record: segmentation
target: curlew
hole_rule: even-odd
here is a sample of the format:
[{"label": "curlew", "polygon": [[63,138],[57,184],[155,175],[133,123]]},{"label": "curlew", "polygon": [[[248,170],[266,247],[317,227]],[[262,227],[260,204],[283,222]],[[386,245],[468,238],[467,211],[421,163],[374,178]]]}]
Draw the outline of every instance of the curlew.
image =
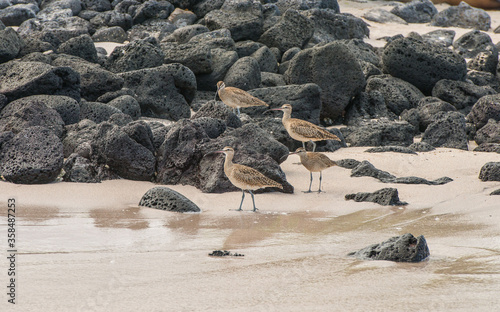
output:
[{"label": "curlew", "polygon": [[255,212],[257,209],[255,205],[254,195],[252,191],[266,187],[275,187],[283,189],[283,186],[277,182],[267,177],[258,171],[248,166],[233,163],[232,161],[234,154],[234,149],[230,147],[226,147],[219,151],[211,152],[214,153],[225,153],[224,171],[231,183],[242,190],[242,199],[238,211],[242,211],[242,206],[245,195],[245,191],[249,192],[251,195],[253,203],[253,211]]},{"label": "curlew", "polygon": [[325,155],[321,153],[315,152],[308,152],[303,148],[299,148],[294,152],[288,155],[297,154],[300,158],[301,164],[308,170],[310,171],[310,183],[308,191],[303,191],[306,193],[310,193],[313,179],[312,172],[320,172],[318,193],[322,192],[321,189],[322,175],[322,171],[328,168],[336,165],[336,163],[330,159]]},{"label": "curlew", "polygon": [[218,94],[223,103],[229,107],[233,108],[233,113],[236,108],[238,117],[240,117],[240,107],[266,106],[268,107],[269,105],[263,101],[251,95],[247,92],[238,88],[234,87],[226,87],[223,81],[219,81],[217,84],[217,91],[216,96]]},{"label": "curlew", "polygon": [[316,145],[315,141],[330,140],[334,140],[341,141],[337,136],[331,133],[325,129],[307,121],[295,118],[291,118],[292,108],[291,104],[284,104],[279,108],[271,109],[272,111],[279,110],[283,111],[282,123],[291,137],[296,140],[301,141],[305,151],[305,142],[311,141],[313,144],[313,152],[315,151]]}]

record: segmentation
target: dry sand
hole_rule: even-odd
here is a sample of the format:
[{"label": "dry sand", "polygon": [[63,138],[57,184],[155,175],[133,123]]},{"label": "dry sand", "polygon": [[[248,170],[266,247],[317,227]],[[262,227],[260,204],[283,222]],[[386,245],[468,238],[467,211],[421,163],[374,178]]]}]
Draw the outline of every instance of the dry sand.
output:
[{"label": "dry sand", "polygon": [[[500,186],[500,182],[481,182],[478,178],[480,168],[488,161],[500,161],[500,154],[443,149],[417,155],[390,153],[373,154],[362,152],[367,148],[347,148],[326,155],[335,160],[349,158],[368,160],[378,168],[400,177],[414,175],[432,180],[444,176],[450,177],[455,181],[441,186],[385,184],[371,178],[350,178],[350,170],[336,167],[324,171],[323,193],[304,194],[309,182],[309,173],[296,163],[299,157],[290,157],[282,166],[290,183],[295,186],[295,194],[268,193],[255,195],[259,213],[251,213],[251,200],[247,196],[243,212],[231,211],[239,206],[241,193],[205,194],[190,186],[170,186],[195,202],[204,211],[199,214],[178,214],[136,206],[142,195],[155,184],[120,180],[95,184],[55,183],[47,185],[18,185],[0,182],[0,235],[3,240],[0,264],[0,284],[3,288],[0,310],[14,310],[7,297],[6,207],[8,198],[16,198],[17,264],[17,311],[499,311],[500,304],[500,197],[488,195]],[[408,232],[426,237],[431,253],[429,260],[415,265],[382,261],[361,261],[345,256],[349,252]],[[402,207],[389,207],[343,200],[347,193],[371,192],[386,187],[398,187],[400,199],[410,204]],[[373,41],[379,35],[406,34],[412,30],[424,33],[434,28],[423,25],[380,25],[370,21]],[[369,4],[340,1],[341,11],[359,15]],[[238,258],[212,258],[207,254],[217,248],[245,254]],[[494,29],[498,24],[499,12],[491,12]],[[314,175],[313,189],[317,188],[318,176]]]}]

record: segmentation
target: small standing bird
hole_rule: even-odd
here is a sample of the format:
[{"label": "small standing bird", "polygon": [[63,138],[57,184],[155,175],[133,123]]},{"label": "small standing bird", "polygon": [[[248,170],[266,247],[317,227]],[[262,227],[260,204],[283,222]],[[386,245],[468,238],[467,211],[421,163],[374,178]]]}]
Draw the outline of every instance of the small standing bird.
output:
[{"label": "small standing bird", "polygon": [[305,142],[311,141],[313,144],[313,152],[315,151],[316,145],[315,141],[332,140],[341,141],[337,136],[322,128],[314,124],[304,120],[293,118],[291,118],[292,108],[291,104],[284,104],[279,108],[271,109],[272,111],[279,110],[283,111],[282,123],[291,137],[296,140],[301,141],[305,150]]},{"label": "small standing bird", "polygon": [[308,152],[303,148],[299,148],[294,152],[288,155],[297,154],[300,158],[301,164],[308,170],[310,171],[310,181],[309,190],[304,193],[310,193],[313,179],[312,172],[320,172],[318,193],[322,192],[321,189],[322,175],[322,171],[328,168],[336,165],[336,163],[330,159],[325,155],[321,153],[315,152]]},{"label": "small standing bird", "polygon": [[255,190],[266,187],[275,187],[283,189],[283,186],[277,182],[265,176],[257,170],[247,166],[233,163],[232,161],[234,154],[234,149],[230,147],[226,147],[221,150],[213,152],[212,153],[225,153],[224,171],[231,183],[242,190],[242,199],[238,211],[242,211],[242,205],[245,195],[245,190],[251,194],[253,203],[253,211],[255,212],[257,209],[255,205],[254,195],[252,191]]},{"label": "small standing bird", "polygon": [[223,103],[232,108],[233,108],[233,113],[236,108],[238,117],[240,116],[240,107],[266,106],[268,107],[269,105],[263,101],[251,95],[247,92],[238,88],[234,87],[226,87],[223,81],[219,81],[217,84],[217,91],[216,96],[218,94]]}]

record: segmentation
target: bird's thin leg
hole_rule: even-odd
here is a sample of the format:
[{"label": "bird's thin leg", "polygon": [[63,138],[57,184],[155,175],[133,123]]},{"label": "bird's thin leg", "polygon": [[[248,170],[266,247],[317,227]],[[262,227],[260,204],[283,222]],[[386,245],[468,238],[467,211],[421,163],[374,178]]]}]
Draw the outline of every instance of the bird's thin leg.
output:
[{"label": "bird's thin leg", "polygon": [[240,109],[241,108],[237,107],[237,116],[240,117]]},{"label": "bird's thin leg", "polygon": [[251,195],[253,203],[253,210],[254,212],[258,210],[255,205],[254,195],[252,191],[249,191],[249,192]]},{"label": "bird's thin leg", "polygon": [[245,195],[245,191],[243,189],[242,192],[242,198],[238,211],[241,211],[242,210],[242,206]]},{"label": "bird's thin leg", "polygon": [[322,192],[321,189],[322,176],[322,172],[320,170],[319,185],[318,193],[321,193]]},{"label": "bird's thin leg", "polygon": [[311,193],[312,180],[313,180],[312,172],[310,170],[310,181],[309,190],[307,191],[302,191],[305,193]]},{"label": "bird's thin leg", "polygon": [[306,150],[305,142],[303,140],[302,143],[304,150]]},{"label": "bird's thin leg", "polygon": [[315,152],[316,144],[314,141],[311,141],[313,145],[313,152]]}]

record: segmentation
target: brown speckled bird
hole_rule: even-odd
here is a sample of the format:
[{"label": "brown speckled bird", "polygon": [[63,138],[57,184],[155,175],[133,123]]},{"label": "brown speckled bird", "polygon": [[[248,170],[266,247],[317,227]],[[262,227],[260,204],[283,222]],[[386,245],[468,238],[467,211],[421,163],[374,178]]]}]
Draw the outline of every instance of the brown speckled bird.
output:
[{"label": "brown speckled bird", "polygon": [[232,108],[233,108],[233,113],[236,108],[238,117],[240,116],[240,107],[266,106],[270,106],[263,101],[251,95],[247,92],[238,88],[234,87],[226,87],[224,81],[219,81],[217,84],[217,93],[224,104]]},{"label": "brown speckled bird", "polygon": [[322,128],[314,124],[304,120],[293,118],[291,118],[292,108],[291,104],[284,104],[279,108],[271,109],[272,111],[279,110],[283,111],[282,123],[291,137],[296,140],[301,141],[305,150],[305,142],[311,141],[313,144],[313,152],[315,151],[316,145],[315,141],[330,140],[334,140],[341,141],[337,136]]},{"label": "brown speckled bird", "polygon": [[252,191],[255,190],[266,187],[275,187],[283,189],[283,186],[277,182],[265,176],[257,170],[247,166],[233,163],[232,161],[234,154],[234,149],[230,147],[226,147],[221,150],[212,153],[225,153],[224,171],[231,183],[242,190],[242,199],[238,210],[242,211],[242,205],[245,195],[245,190],[251,194],[253,203],[253,211],[255,212],[257,209],[255,205],[254,195]]},{"label": "brown speckled bird", "polygon": [[312,172],[320,172],[318,193],[322,192],[321,189],[322,175],[322,171],[328,168],[336,165],[336,163],[330,159],[325,155],[321,153],[315,152],[308,152],[303,148],[299,148],[294,152],[288,155],[297,154],[300,158],[301,164],[308,170],[310,171],[310,181],[309,190],[304,193],[310,193],[313,179]]}]

